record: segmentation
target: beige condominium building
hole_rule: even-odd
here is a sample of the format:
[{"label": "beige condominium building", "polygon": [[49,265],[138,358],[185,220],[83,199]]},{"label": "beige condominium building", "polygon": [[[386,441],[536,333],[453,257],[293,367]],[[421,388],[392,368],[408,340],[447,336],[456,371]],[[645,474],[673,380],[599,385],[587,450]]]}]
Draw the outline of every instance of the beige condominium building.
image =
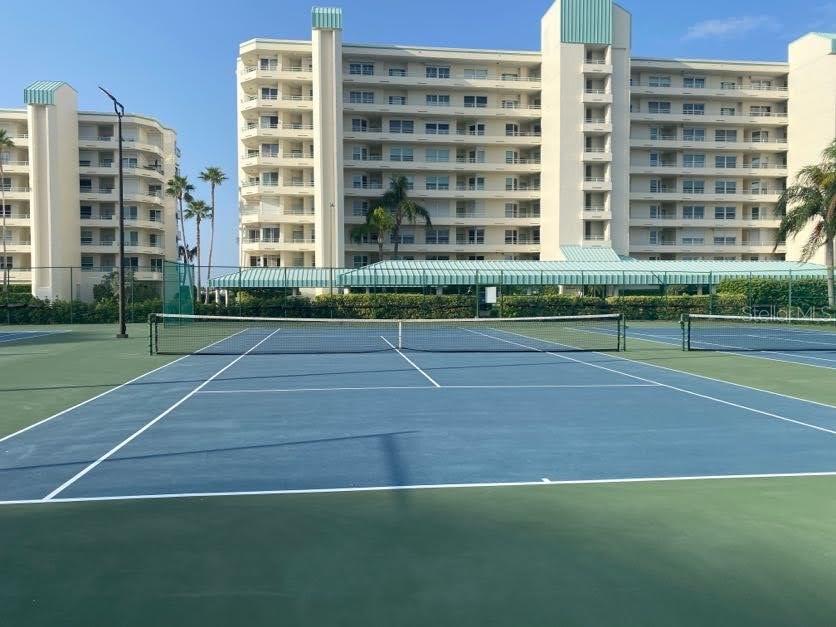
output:
[{"label": "beige condominium building", "polygon": [[[13,141],[14,147],[1,153],[4,173],[1,184],[5,195],[6,239],[6,254],[0,264],[8,269],[13,283],[31,284],[34,296],[51,299],[90,298],[93,286],[118,265],[118,165],[117,120],[115,113],[78,112],[76,91],[64,82],[38,81],[24,90],[25,109],[0,109],[0,126]],[[162,260],[176,258],[176,237],[174,201],[164,195],[165,183],[176,172],[176,133],[152,118],[128,113],[123,118],[123,169],[125,220],[125,265],[133,270],[136,280],[162,281]]]},{"label": "beige condominium building", "polygon": [[[631,15],[610,0],[557,0],[542,18],[540,52],[343,44],[341,10],[313,8],[311,41],[254,39],[241,44],[237,67],[240,209],[240,257],[242,265],[291,266],[358,266],[378,260],[378,243],[351,235],[386,189],[391,176],[407,176],[413,198],[431,212],[432,228],[408,225],[400,232],[400,257],[416,259],[561,259],[563,246],[609,247],[619,254],[646,259],[774,259],[798,257],[798,243],[776,243],[777,201],[792,172],[815,159],[836,131],[836,35],[811,33],[790,44],[788,63],[630,58]],[[393,242],[387,237],[383,255],[391,255]]]}]

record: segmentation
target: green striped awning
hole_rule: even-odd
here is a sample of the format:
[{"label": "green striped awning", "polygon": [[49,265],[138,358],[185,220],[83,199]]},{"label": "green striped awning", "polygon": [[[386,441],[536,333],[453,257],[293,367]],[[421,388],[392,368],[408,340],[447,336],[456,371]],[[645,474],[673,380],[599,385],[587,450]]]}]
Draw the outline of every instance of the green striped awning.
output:
[{"label": "green striped awning", "polygon": [[57,89],[67,83],[60,81],[37,81],[24,88],[24,104],[54,105],[54,96]]}]

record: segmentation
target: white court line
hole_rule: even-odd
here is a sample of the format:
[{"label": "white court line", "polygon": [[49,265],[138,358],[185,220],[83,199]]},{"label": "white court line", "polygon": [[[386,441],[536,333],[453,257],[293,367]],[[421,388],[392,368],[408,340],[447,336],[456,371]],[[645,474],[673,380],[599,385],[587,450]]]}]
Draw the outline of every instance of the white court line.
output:
[{"label": "white court line", "polygon": [[403,358],[418,371],[436,387],[443,387],[435,381],[432,377],[423,370],[390,342],[384,337],[380,336],[383,341],[387,344],[393,349]]},{"label": "white court line", "polygon": [[536,389],[615,388],[648,387],[659,387],[654,384],[644,383],[629,384],[564,384],[498,385],[447,385],[435,387],[419,386],[378,386],[356,387],[306,388],[269,388],[214,390],[201,390],[197,394],[235,394],[268,393],[319,392],[342,391],[408,390],[465,389]]},{"label": "white court line", "polygon": [[0,332],[0,337],[5,334],[10,334],[14,337],[9,338],[0,339],[0,343],[18,341],[59,334],[72,332],[69,330],[56,330],[52,331],[20,331]]},{"label": "white court line", "polygon": [[[693,391],[632,374],[620,371],[597,364],[573,358],[560,353],[546,352],[548,354],[563,359],[613,373],[622,375],[637,380],[656,384],[663,387],[701,398],[766,416],[830,434],[836,436],[836,430],[829,429],[818,425],[779,415]],[[476,331],[472,333],[479,333],[488,337],[527,348],[532,347],[508,340]],[[504,332],[531,340],[537,339],[503,329]]]},{"label": "white court line", "polygon": [[[165,364],[109,389],[97,395],[80,402],[57,413],[0,438],[1,443],[61,416],[102,397],[137,381],[183,360],[191,355],[184,355]],[[199,352],[217,344],[244,331],[241,331],[226,337],[195,352]]]},{"label": "white court line", "polygon": [[95,468],[112,455],[117,452],[193,396],[198,391],[272,337],[279,330],[275,330],[215,373],[161,413],[103,455],[80,471],[75,475],[45,496],[43,500],[50,500]]},{"label": "white court line", "polygon": [[[716,350],[711,352],[727,355],[766,360],[785,364],[790,363],[805,366],[834,370],[836,367],[834,367],[799,361],[767,357],[767,354],[782,355],[799,359],[811,359],[836,363],[836,360],[827,359],[807,354],[789,353],[777,351],[759,351],[759,352],[740,350]],[[676,346],[681,347],[681,338],[669,335],[656,335],[632,331],[630,337],[637,337],[642,341],[652,342],[662,344],[668,346]],[[698,343],[709,344],[716,346],[735,349],[732,346],[697,340]],[[672,341],[666,341],[658,338],[668,338]],[[710,351],[707,349],[702,352]]]},{"label": "white court line", "polygon": [[399,485],[335,488],[323,488],[243,491],[170,493],[58,498],[50,499],[27,499],[0,501],[0,506],[29,505],[51,505],[63,503],[76,503],[147,500],[222,497],[238,497],[354,493],[392,491],[434,490],[480,488],[541,486],[606,485],[656,483],[696,481],[829,477],[836,477],[836,471],[811,472],[784,473],[697,475],[648,477],[610,478],[601,479],[543,480],[532,481]]}]

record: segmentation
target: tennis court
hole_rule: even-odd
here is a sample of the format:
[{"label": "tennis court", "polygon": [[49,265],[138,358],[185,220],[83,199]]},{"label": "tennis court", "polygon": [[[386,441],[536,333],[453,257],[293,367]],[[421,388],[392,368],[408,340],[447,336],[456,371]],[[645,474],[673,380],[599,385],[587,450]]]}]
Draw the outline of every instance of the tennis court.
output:
[{"label": "tennis court", "polygon": [[747,357],[795,363],[827,369],[836,369],[836,319],[789,319],[785,318],[692,315],[684,317],[682,329],[670,323],[635,323],[630,334],[638,339],[686,347],[692,351],[703,352],[707,351],[737,353]]},{"label": "tennis court", "polygon": [[44,338],[55,335],[69,332],[65,330],[15,330],[13,331],[0,331],[0,343],[22,342],[40,338]]},{"label": "tennis court", "polygon": [[187,354],[130,382],[0,440],[4,455],[0,478],[0,500],[10,502],[243,493],[368,490],[455,486],[836,473],[836,407],[633,361],[620,349],[618,320],[597,318],[563,324],[487,320],[441,325],[423,322],[398,325],[332,323],[321,328],[291,321],[204,323],[213,333],[194,322],[161,330],[158,341]]}]

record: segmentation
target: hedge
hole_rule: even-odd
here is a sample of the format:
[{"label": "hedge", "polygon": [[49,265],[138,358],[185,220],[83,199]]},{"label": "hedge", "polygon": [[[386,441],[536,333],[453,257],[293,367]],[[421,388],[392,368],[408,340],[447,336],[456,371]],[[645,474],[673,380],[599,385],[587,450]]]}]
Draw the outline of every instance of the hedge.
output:
[{"label": "hedge", "polygon": [[542,295],[512,295],[500,297],[499,307],[503,317],[555,316],[560,315],[581,315],[601,313],[607,313],[611,310],[605,298],[573,296],[554,294],[544,294]]},{"label": "hedge", "polygon": [[683,314],[689,313],[696,314],[706,314],[745,315],[747,311],[745,296],[730,294],[723,295],[687,295],[662,297],[656,296],[629,296],[611,297],[606,300],[613,311],[623,313],[628,319],[637,320],[676,320]]},{"label": "hedge", "polygon": [[731,294],[740,295],[747,299],[751,306],[764,305],[773,306],[777,308],[787,308],[790,304],[790,286],[792,297],[792,306],[804,309],[827,307],[827,289],[826,280],[822,278],[801,278],[792,280],[775,278],[752,277],[748,278],[724,279],[718,285],[717,294]]},{"label": "hedge", "polygon": [[[27,303],[0,309],[0,323],[25,324],[114,323],[118,321],[118,306],[116,301],[108,300],[94,303],[78,301],[50,301],[31,298]],[[150,313],[161,311],[161,300],[155,299],[140,302],[130,303],[126,305],[126,321],[131,322],[146,322]]]}]

